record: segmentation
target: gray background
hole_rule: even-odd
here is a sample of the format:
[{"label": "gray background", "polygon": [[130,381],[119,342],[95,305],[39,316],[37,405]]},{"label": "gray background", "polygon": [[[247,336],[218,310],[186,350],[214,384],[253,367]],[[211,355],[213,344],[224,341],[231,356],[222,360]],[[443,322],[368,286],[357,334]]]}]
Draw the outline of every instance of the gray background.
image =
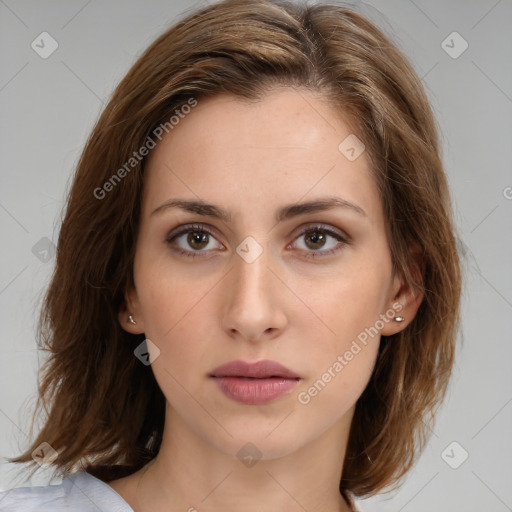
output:
[{"label": "gray background", "polygon": [[[463,339],[446,404],[441,410],[429,445],[399,491],[361,502],[365,511],[512,511],[512,465],[511,461],[512,389],[510,320],[512,316],[512,52],[512,0],[435,1],[419,0],[372,0],[359,9],[380,25],[409,57],[423,81],[439,121],[443,143],[443,157],[451,186],[461,249],[466,255],[466,281],[463,304]],[[56,243],[62,209],[72,173],[87,136],[114,87],[142,51],[179,15],[207,2],[153,0],[149,2],[112,0],[32,1],[0,0],[0,173],[0,221],[2,240],[0,247],[0,314],[2,329],[0,371],[0,455],[13,456],[26,444],[30,415],[37,391],[36,373],[41,357],[35,346],[34,326],[43,288],[48,283],[54,262],[51,240]],[[51,56],[44,60],[30,46],[43,31],[48,31],[60,46]],[[0,465],[0,489],[22,484],[7,464]],[[447,37],[455,30],[470,46],[456,59],[445,51],[459,52],[464,41]],[[48,474],[43,471],[31,483],[48,484]],[[463,463],[464,450],[470,455]]]}]

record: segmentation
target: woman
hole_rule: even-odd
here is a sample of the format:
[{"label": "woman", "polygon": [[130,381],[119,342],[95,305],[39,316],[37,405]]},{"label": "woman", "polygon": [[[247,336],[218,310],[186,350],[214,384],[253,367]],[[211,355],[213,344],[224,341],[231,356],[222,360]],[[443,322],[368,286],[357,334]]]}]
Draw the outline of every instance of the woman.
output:
[{"label": "woman", "polygon": [[41,313],[41,344],[51,352],[42,376],[39,405],[49,413],[33,444],[13,462],[52,466],[64,480],[61,485],[6,491],[0,498],[0,510],[218,511],[356,510],[355,497],[369,496],[399,483],[425,444],[428,422],[444,396],[453,362],[461,282],[449,196],[434,118],[421,83],[403,54],[367,19],[347,7],[323,4],[309,6],[264,0],[226,0],[198,10],[169,29],[148,48],[118,86],[93,131],[78,164],[58,242],[56,269]]}]

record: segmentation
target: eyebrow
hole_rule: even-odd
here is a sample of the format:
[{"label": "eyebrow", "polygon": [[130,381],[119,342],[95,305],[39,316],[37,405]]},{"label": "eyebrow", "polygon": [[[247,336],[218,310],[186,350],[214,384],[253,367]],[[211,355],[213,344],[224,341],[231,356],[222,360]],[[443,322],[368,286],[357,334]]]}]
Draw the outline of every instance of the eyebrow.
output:
[{"label": "eyebrow", "polygon": [[[328,197],[301,203],[295,203],[287,205],[278,210],[275,217],[277,222],[281,222],[304,214],[330,210],[336,208],[344,208],[365,217],[367,216],[366,212],[359,206],[341,198],[337,197]],[[174,198],[166,201],[152,211],[151,215],[159,213],[172,208],[179,208],[188,212],[204,216],[218,219],[227,223],[231,222],[232,216],[229,212],[219,206],[207,203],[201,200],[183,199]]]}]

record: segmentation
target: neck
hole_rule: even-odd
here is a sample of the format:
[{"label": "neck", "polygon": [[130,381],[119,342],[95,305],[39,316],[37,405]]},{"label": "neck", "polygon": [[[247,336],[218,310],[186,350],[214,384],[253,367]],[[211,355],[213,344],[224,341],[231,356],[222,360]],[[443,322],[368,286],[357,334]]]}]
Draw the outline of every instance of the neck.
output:
[{"label": "neck", "polygon": [[[340,493],[339,488],[351,416],[317,438],[295,450],[281,456],[274,456],[280,449],[272,445],[271,436],[251,444],[240,442],[239,447],[246,446],[237,456],[221,452],[223,445],[216,447],[205,441],[183,423],[168,407],[162,444],[159,453],[156,458],[135,474],[110,484],[132,507],[135,512],[154,512],[167,511],[172,503],[173,509],[194,512],[234,511],[257,512],[263,510],[270,512],[295,512],[314,511],[350,512],[350,507]],[[260,445],[267,456],[254,447]]]}]

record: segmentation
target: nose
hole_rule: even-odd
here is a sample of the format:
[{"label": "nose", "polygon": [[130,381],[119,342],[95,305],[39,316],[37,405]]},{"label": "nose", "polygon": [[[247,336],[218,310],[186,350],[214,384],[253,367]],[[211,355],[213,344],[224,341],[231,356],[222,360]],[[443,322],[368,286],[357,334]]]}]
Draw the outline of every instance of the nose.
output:
[{"label": "nose", "polygon": [[269,252],[265,249],[255,261],[249,262],[245,260],[237,254],[234,255],[234,268],[229,272],[222,291],[223,303],[223,327],[230,337],[255,343],[276,338],[283,332],[287,322],[285,303],[287,289],[279,278],[279,272],[274,270]]}]

